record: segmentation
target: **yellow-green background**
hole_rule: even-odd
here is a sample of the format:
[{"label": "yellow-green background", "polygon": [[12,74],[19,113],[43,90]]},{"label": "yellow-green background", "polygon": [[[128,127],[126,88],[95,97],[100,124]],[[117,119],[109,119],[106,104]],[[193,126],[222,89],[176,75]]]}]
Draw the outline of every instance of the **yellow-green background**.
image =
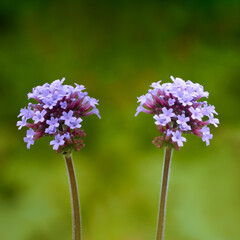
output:
[{"label": "yellow-green background", "polygon": [[34,87],[66,76],[65,84],[77,83],[85,85],[90,96],[100,99],[99,104],[101,120],[94,116],[84,118],[83,127],[87,134],[85,148],[73,154],[77,173],[82,210],[83,230],[83,240],[154,240],[155,233],[162,165],[163,150],[155,147],[151,142],[158,133],[151,115],[140,113],[136,119],[134,115],[137,106],[136,97],[146,93],[151,82],[161,80],[168,83],[170,75],[202,84],[210,92],[209,103],[214,104],[219,114],[220,124],[218,128],[212,127],[213,139],[208,147],[197,136],[187,136],[187,141],[179,152],[174,152],[171,172],[167,211],[166,230],[166,240],[240,240],[240,83],[240,2],[236,0],[176,1],[74,1],[10,0],[0,2],[0,187],[0,240],[71,240],[71,210],[67,176],[63,157],[55,153],[49,144],[50,139],[39,139],[28,151],[23,139],[26,129],[17,130],[16,123],[20,108],[28,104],[27,94]]}]

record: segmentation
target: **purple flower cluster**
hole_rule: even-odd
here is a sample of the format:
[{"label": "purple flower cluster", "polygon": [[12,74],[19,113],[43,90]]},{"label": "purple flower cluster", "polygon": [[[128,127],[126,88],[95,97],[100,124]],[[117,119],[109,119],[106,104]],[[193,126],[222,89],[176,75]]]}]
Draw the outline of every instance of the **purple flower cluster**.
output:
[{"label": "purple flower cluster", "polygon": [[219,123],[218,119],[213,116],[217,113],[214,106],[207,104],[207,101],[197,101],[201,98],[204,97],[208,98],[209,93],[204,90],[203,86],[197,83],[194,83],[189,80],[186,82],[180,78],[175,78],[171,76],[173,83],[168,83],[160,84],[162,81],[150,84],[153,89],[149,89],[148,94],[138,97],[138,101],[140,104],[137,109],[136,116],[141,112],[150,114],[154,114],[155,123],[160,131],[161,136],[155,138],[153,142],[156,146],[160,148],[164,145],[170,145],[179,151],[180,148],[186,140],[186,138],[182,136],[182,133],[194,134],[202,138],[202,139],[209,146],[209,140],[213,137],[207,124],[213,124],[216,128]]},{"label": "purple flower cluster", "polygon": [[56,80],[50,84],[47,83],[42,86],[35,87],[31,93],[28,93],[28,99],[33,98],[38,102],[34,104],[30,102],[27,107],[21,109],[18,117],[21,117],[21,120],[17,122],[18,130],[25,126],[29,127],[27,134],[23,141],[27,143],[27,148],[34,144],[35,140],[43,136],[54,136],[54,139],[50,143],[57,152],[67,152],[72,149],[79,150],[84,146],[83,139],[86,135],[81,128],[82,117],[91,115],[92,114],[96,114],[100,119],[99,111],[96,106],[99,102],[94,98],[89,97],[87,92],[82,91],[86,88],[82,85],[75,84],[75,87],[68,85],[63,85],[65,78],[61,80]]}]

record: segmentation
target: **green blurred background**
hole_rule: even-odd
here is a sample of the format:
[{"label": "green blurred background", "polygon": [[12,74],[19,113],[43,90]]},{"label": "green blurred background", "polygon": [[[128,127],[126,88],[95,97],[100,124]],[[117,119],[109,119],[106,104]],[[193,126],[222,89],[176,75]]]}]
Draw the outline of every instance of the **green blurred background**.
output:
[{"label": "green blurred background", "polygon": [[83,127],[87,134],[85,148],[73,155],[78,179],[82,210],[83,232],[83,240],[149,240],[155,237],[158,203],[162,166],[163,150],[155,147],[151,142],[158,133],[151,115],[140,113],[136,119],[134,115],[137,106],[136,97],[146,93],[151,83],[160,80],[168,83],[170,75],[202,84],[210,94],[209,103],[214,104],[219,113],[220,127],[211,129],[215,137],[207,148],[200,138],[193,136],[187,136],[188,141],[179,152],[174,152],[171,172],[166,224],[166,240],[240,240],[240,126],[239,122],[240,84],[240,2],[232,0],[184,1],[118,1],[49,1],[45,0],[25,1],[9,0],[0,2],[0,110],[0,240],[62,240],[71,239],[71,208],[66,170],[63,158],[52,150],[49,144],[50,139],[40,139],[28,151],[22,139],[26,130],[18,131],[16,126],[17,116],[21,107],[28,105],[27,94],[34,87],[66,76],[65,84],[77,83],[85,85],[90,96],[100,99],[100,112],[102,120],[93,115],[84,119]]}]

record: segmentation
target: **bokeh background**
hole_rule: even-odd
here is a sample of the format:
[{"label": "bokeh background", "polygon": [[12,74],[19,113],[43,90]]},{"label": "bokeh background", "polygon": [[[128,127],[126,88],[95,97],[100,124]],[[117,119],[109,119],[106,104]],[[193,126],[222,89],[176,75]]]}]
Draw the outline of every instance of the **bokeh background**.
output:
[{"label": "bokeh background", "polygon": [[163,150],[155,147],[151,142],[158,133],[151,116],[141,113],[136,119],[134,115],[137,106],[136,97],[146,93],[151,83],[159,80],[170,81],[170,75],[202,84],[210,94],[209,103],[214,104],[219,114],[220,124],[218,128],[211,128],[214,136],[210,146],[206,147],[200,138],[188,136],[184,147],[178,152],[174,151],[168,199],[166,230],[166,240],[240,240],[240,107],[240,2],[236,0],[176,1],[87,1],[7,0],[0,3],[0,133],[0,240],[62,240],[71,239],[71,209],[67,177],[64,160],[61,155],[55,153],[49,144],[50,139],[40,139],[28,151],[22,139],[25,135],[26,129],[18,131],[16,126],[17,116],[21,107],[28,105],[27,94],[34,87],[66,76],[65,84],[79,83],[85,85],[90,96],[100,99],[101,121],[95,116],[87,117],[83,123],[83,129],[87,132],[86,147],[74,155],[82,208],[83,232],[83,240],[149,240],[155,237],[159,193],[161,178]]}]

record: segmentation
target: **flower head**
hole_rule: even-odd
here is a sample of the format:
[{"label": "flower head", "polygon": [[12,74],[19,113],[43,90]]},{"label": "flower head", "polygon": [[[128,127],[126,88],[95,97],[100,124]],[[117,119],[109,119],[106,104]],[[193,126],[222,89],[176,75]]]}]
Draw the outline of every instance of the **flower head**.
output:
[{"label": "flower head", "polygon": [[161,137],[156,137],[153,143],[161,148],[164,145],[170,145],[179,151],[180,148],[187,139],[181,135],[187,133],[194,134],[200,137],[209,145],[209,140],[214,136],[210,133],[210,129],[206,126],[209,124],[213,124],[216,128],[219,123],[218,119],[213,116],[217,113],[214,106],[208,105],[206,101],[202,102],[198,100],[203,97],[208,97],[209,93],[205,91],[203,87],[200,84],[191,82],[190,80],[186,81],[180,78],[175,78],[171,76],[173,82],[160,84],[162,82],[152,83],[150,86],[154,89],[150,89],[147,94],[138,97],[138,101],[140,104],[137,108],[136,116],[141,112],[152,114],[154,115],[155,123],[161,134]]},{"label": "flower head", "polygon": [[53,145],[53,149],[59,152],[66,152],[72,149],[79,150],[84,146],[83,139],[86,135],[81,128],[82,117],[96,114],[100,119],[99,111],[95,105],[97,105],[99,101],[94,98],[89,97],[87,92],[82,91],[86,88],[82,85],[75,84],[75,87],[68,85],[63,85],[64,79],[61,80],[56,80],[50,84],[46,83],[44,85],[33,88],[32,92],[28,94],[28,99],[33,98],[36,102],[35,104],[29,103],[27,108],[22,108],[18,117],[21,117],[21,120],[17,122],[17,125],[20,129],[25,126],[29,127],[27,134],[23,141],[27,143],[27,148],[34,144],[35,140],[43,136],[53,136],[54,140],[50,141],[50,145]]}]

